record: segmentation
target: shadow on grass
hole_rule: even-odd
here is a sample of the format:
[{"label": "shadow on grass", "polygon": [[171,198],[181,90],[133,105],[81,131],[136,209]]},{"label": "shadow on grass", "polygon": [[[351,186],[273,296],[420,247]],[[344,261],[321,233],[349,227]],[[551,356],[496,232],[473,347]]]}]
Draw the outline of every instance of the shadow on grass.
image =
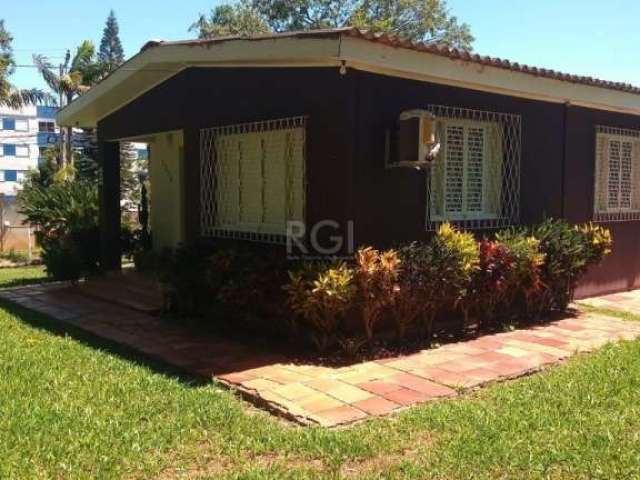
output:
[{"label": "shadow on grass", "polygon": [[91,333],[78,327],[59,321],[41,313],[16,304],[8,300],[0,299],[0,308],[13,315],[23,323],[31,327],[42,330],[54,335],[62,337],[68,336],[84,346],[94,349],[105,351],[124,360],[149,369],[154,372],[178,381],[184,386],[194,388],[206,386],[212,384],[212,379],[208,379],[194,375],[175,365],[170,364],[158,358],[143,353],[130,347]]}]

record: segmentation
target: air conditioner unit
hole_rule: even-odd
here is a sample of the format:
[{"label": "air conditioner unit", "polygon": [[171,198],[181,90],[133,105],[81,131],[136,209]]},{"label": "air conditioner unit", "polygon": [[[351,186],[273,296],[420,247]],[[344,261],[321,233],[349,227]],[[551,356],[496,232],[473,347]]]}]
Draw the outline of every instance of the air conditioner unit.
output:
[{"label": "air conditioner unit", "polygon": [[436,118],[431,112],[424,110],[408,110],[401,113],[398,119],[395,140],[395,155],[387,165],[393,167],[428,168],[432,166],[438,155],[440,148],[440,141]]}]

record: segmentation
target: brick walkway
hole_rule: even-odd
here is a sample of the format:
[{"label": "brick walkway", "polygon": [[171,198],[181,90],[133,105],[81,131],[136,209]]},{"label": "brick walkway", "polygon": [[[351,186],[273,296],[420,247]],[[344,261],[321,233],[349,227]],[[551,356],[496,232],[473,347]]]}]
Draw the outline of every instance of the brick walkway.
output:
[{"label": "brick walkway", "polygon": [[[342,367],[294,364],[281,355],[265,352],[225,339],[197,335],[138,310],[89,295],[85,290],[62,284],[51,284],[0,290],[1,298],[48,315],[62,323],[72,325],[198,375],[216,379],[239,392],[252,403],[269,409],[299,423],[334,426],[396,411],[411,405],[437,399],[456,396],[467,390],[495,381],[520,376],[558,362],[578,352],[591,351],[609,342],[640,337],[640,324],[583,313],[578,316],[523,330],[497,334],[404,356],[360,363]],[[635,305],[639,292],[623,298]]]},{"label": "brick walkway", "polygon": [[640,315],[640,290],[630,291],[583,299],[576,303],[598,308],[627,312],[637,315]]}]

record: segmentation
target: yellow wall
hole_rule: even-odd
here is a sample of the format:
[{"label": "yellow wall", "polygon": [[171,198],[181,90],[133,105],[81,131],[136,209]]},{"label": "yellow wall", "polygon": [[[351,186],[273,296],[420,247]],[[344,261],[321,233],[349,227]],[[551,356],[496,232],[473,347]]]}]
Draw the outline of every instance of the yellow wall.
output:
[{"label": "yellow wall", "polygon": [[174,247],[184,240],[184,222],[183,207],[184,203],[183,178],[184,145],[182,131],[155,134],[149,139],[150,153],[149,167],[150,183],[150,225],[152,234],[154,250],[159,251],[167,247]]}]

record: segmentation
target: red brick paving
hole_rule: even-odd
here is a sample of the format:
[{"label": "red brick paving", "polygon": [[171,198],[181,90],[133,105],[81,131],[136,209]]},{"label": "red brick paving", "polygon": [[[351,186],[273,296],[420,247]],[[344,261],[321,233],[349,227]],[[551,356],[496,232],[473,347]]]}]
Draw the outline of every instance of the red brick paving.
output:
[{"label": "red brick paving", "polygon": [[[198,334],[150,315],[158,306],[142,302],[140,298],[112,300],[109,295],[119,296],[126,292],[126,286],[110,292],[106,282],[100,288],[72,287],[66,284],[51,284],[0,290],[1,298],[48,315],[61,323],[74,326],[182,368],[192,373],[217,380],[242,393],[245,398],[300,423],[333,426],[393,412],[408,406],[432,400],[456,396],[464,390],[502,379],[519,376],[564,359],[579,351],[591,351],[609,342],[640,337],[640,324],[586,313],[523,330],[496,334],[407,355],[338,367],[294,364],[282,355],[262,351],[230,340]],[[586,300],[598,306],[614,304],[640,314],[640,291]]]}]

